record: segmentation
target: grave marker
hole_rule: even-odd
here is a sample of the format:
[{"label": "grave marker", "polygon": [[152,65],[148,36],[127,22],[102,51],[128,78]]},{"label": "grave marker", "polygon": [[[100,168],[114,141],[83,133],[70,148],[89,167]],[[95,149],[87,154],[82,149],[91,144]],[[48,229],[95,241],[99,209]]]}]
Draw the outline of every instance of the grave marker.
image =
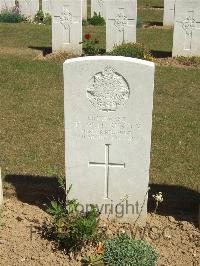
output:
[{"label": "grave marker", "polygon": [[[72,183],[72,187],[69,197],[78,199],[82,206],[86,211],[87,206],[92,203],[96,204],[101,211],[102,215],[109,215],[114,218],[120,213],[119,207],[123,213],[120,218],[125,221],[136,220],[142,207],[141,216],[139,220],[141,224],[145,223],[147,211],[147,196],[149,175],[152,116],[154,79],[154,64],[147,61],[130,58],[106,56],[86,57],[66,60],[64,64],[64,96],[65,118],[65,164],[67,189]],[[127,197],[127,200],[122,202],[121,198]],[[108,214],[108,209],[112,211]]]},{"label": "grave marker", "polygon": [[18,0],[20,13],[24,15],[24,16],[28,18],[33,19],[37,12],[38,12],[39,8],[39,0]]},{"label": "grave marker", "polygon": [[87,20],[87,0],[82,0],[82,19]]},{"label": "grave marker", "polygon": [[200,56],[200,44],[199,46],[200,40],[200,2],[195,0],[177,0],[176,3],[176,10],[175,21],[173,41],[173,56]]},{"label": "grave marker", "polygon": [[0,11],[7,9],[12,9],[15,5],[15,0],[0,0]]},{"label": "grave marker", "polygon": [[95,13],[96,13],[98,16],[100,12],[100,14],[105,20],[106,18],[106,5],[109,0],[91,0],[91,17],[93,17]]},{"label": "grave marker", "polygon": [[175,11],[175,4],[176,0],[164,0],[164,8],[163,25],[166,26],[172,26],[174,25]]},{"label": "grave marker", "polygon": [[42,0],[42,9],[45,15],[47,12],[48,14],[52,14],[52,1],[54,0]]},{"label": "grave marker", "polygon": [[[42,0],[42,9],[44,13],[52,14],[52,1],[54,0]],[[82,15],[83,19],[87,20],[87,0],[82,0]]]},{"label": "grave marker", "polygon": [[82,0],[62,0],[60,1],[56,1],[56,3],[53,3],[52,28],[52,48],[53,52],[58,51],[64,51],[75,54],[82,54],[82,46],[80,43],[82,40]]},{"label": "grave marker", "polygon": [[136,34],[137,12],[137,2],[134,0],[123,0],[125,1],[117,0],[112,0],[107,3],[106,8],[107,17],[106,24],[106,48],[107,52],[112,50],[114,45],[116,44],[120,44],[130,42],[136,42]]}]

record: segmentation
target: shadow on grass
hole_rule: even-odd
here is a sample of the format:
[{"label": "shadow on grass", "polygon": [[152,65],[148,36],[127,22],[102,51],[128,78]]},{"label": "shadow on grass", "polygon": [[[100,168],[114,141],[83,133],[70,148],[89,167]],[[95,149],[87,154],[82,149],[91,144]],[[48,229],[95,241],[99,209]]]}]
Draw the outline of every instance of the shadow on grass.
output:
[{"label": "shadow on grass", "polygon": [[60,199],[61,200],[65,200],[65,197],[64,192],[59,186],[58,180],[57,177],[34,176],[16,175],[9,175],[5,176],[4,181],[12,185],[10,186],[12,187],[8,187],[5,192],[5,196],[9,196],[16,195],[19,200],[25,203],[26,203],[40,207],[41,209],[45,209],[45,204],[49,205],[50,201],[55,199],[56,200]]},{"label": "shadow on grass", "polygon": [[151,6],[152,8],[157,9],[164,9],[164,6]]},{"label": "shadow on grass", "polygon": [[29,46],[28,48],[35,50],[39,50],[42,51],[44,57],[47,55],[52,53],[52,47],[41,47]]},{"label": "shadow on grass", "polygon": [[[152,196],[162,191],[164,200],[160,205],[157,212],[158,214],[166,216],[172,216],[179,220],[186,220],[193,223],[198,224],[197,216],[198,218],[198,206],[200,202],[200,194],[193,190],[183,187],[175,185],[167,185],[151,184],[150,187],[148,203],[148,211],[150,212],[154,211],[155,205],[155,201]],[[8,197],[13,195],[16,195],[19,200],[23,202],[31,205],[35,205],[41,208],[41,209],[45,209],[45,204],[49,205],[50,200],[57,199],[65,200],[65,196],[63,190],[59,188],[57,177],[34,176],[14,175],[7,175],[4,180],[12,185],[15,191],[11,188],[7,188],[5,192],[5,196]]]},{"label": "shadow on grass", "polygon": [[151,53],[153,57],[158,58],[165,58],[172,57],[172,52],[164,51],[151,50]]},{"label": "shadow on grass", "polygon": [[163,26],[163,22],[153,21],[147,21],[144,23],[148,24],[149,28],[151,26]]}]

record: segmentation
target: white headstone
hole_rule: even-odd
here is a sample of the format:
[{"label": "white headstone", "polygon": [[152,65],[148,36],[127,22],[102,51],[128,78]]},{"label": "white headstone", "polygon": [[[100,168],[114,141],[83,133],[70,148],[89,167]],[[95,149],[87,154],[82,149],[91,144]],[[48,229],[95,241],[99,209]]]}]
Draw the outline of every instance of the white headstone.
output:
[{"label": "white headstone", "polygon": [[121,219],[127,221],[136,219],[141,209],[140,223],[144,225],[147,212],[147,194],[148,189],[150,156],[153,98],[154,82],[154,64],[150,62],[142,60],[124,57],[102,56],[68,59],[64,64],[64,97],[65,119],[65,164],[67,189],[72,183],[72,187],[69,197],[78,199],[84,209],[91,203],[97,204],[102,214],[112,217],[119,216],[121,209]]},{"label": "white headstone", "polygon": [[82,46],[80,43],[82,40],[82,0],[60,0],[53,3],[52,20],[52,48],[53,52],[60,51],[64,51],[76,54],[82,54]]},{"label": "white headstone", "polygon": [[0,0],[0,11],[7,9],[12,9],[15,5],[15,0]]},{"label": "white headstone", "polygon": [[20,11],[25,17],[33,19],[37,12],[38,12],[39,8],[39,0],[18,0],[19,6]]},{"label": "white headstone", "polygon": [[[44,13],[47,13],[52,14],[52,4],[53,0],[42,0],[42,9]],[[86,20],[87,20],[87,0],[82,0],[82,18]]]},{"label": "white headstone", "polygon": [[174,57],[177,56],[200,56],[200,1],[198,0],[176,0],[176,6],[174,31],[173,40],[173,51],[172,53]]},{"label": "white headstone", "polygon": [[177,0],[164,0],[164,10],[163,25],[166,26],[172,26],[174,25],[175,11],[175,1]]},{"label": "white headstone", "polygon": [[1,167],[0,170],[0,208],[2,206],[3,202],[3,187],[1,173]]},{"label": "white headstone", "polygon": [[103,19],[106,19],[106,5],[109,0],[91,0],[91,17],[93,17],[96,12],[97,15],[101,14],[100,15],[105,18]]},{"label": "white headstone", "polygon": [[106,7],[107,18],[106,21],[106,48],[107,52],[112,50],[114,45],[116,44],[120,44],[130,42],[136,42],[136,35],[137,13],[137,1],[135,0],[111,0],[107,2]]},{"label": "white headstone", "polygon": [[47,14],[52,14],[52,4],[53,0],[42,0],[42,9],[45,15],[46,14],[49,13]]},{"label": "white headstone", "polygon": [[85,20],[87,20],[87,0],[82,0],[82,18]]}]

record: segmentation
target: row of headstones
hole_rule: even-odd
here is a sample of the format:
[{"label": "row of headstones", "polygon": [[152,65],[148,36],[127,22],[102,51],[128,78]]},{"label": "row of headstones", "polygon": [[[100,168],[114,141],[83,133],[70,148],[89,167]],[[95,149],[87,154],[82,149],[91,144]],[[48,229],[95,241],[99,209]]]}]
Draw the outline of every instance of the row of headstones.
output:
[{"label": "row of headstones", "polygon": [[[71,53],[80,54],[82,53],[82,45],[80,44],[82,41],[82,7],[81,0],[62,0],[58,2],[52,4],[52,47],[53,51],[66,51]],[[115,44],[120,44],[124,42],[136,42],[136,35],[137,13],[137,0],[111,0],[106,3],[106,50],[108,51],[112,50]],[[92,10],[94,11],[94,7]]]},{"label": "row of headstones", "polygon": [[[8,10],[13,8],[17,3],[18,2],[19,7],[21,14],[22,14],[28,17],[33,18],[40,8],[39,4],[39,0],[17,0],[19,1],[13,0],[0,0],[0,11],[3,10],[8,9]],[[53,0],[42,0],[42,11],[43,11],[45,15],[46,13],[51,14],[52,12],[52,8]],[[83,19],[87,19],[87,0],[82,0],[82,13]],[[55,0],[53,1],[56,2]]]},{"label": "row of headstones", "polygon": [[200,56],[200,0],[164,0],[164,11],[163,26],[174,26],[173,43],[173,56]]},{"label": "row of headstones", "polygon": [[0,11],[3,10],[7,9],[9,10],[15,8],[13,7],[18,7],[21,14],[23,14],[25,17],[33,19],[39,9],[39,0],[0,0]]},{"label": "row of headstones", "polygon": [[[20,9],[22,13],[23,14],[29,17],[34,17],[37,12],[39,9],[39,0],[17,0],[19,1],[13,0],[0,0],[0,10],[10,9],[14,7],[17,1],[19,3]],[[91,14],[95,13],[99,14],[100,13],[105,19],[104,5],[103,0],[91,0]],[[53,7],[53,3],[56,3],[60,1],[52,0],[42,0],[42,11],[45,13],[52,14]],[[87,0],[82,0],[82,17],[83,19],[87,19]]]},{"label": "row of headstones", "polygon": [[[106,20],[106,50],[108,51],[112,50],[114,45],[126,42],[136,42],[137,9],[137,0],[110,0],[108,1],[93,1],[91,12],[100,13]],[[180,56],[200,56],[200,18],[197,17],[200,15],[200,0],[171,0],[170,3],[174,2],[176,12],[174,12],[175,16],[175,22],[173,40],[173,49],[172,53],[173,57]],[[53,7],[53,42],[52,40],[53,51],[64,50],[69,51],[73,50],[81,54],[81,48],[80,44],[82,36],[81,13],[81,0],[71,2],[66,0],[67,1],[60,1],[60,7],[57,3],[54,10]],[[165,11],[167,8],[165,5]]]},{"label": "row of headstones", "polygon": [[[87,0],[58,0],[60,1],[43,0],[42,3],[44,13],[49,13],[53,15],[52,43],[53,51],[58,51],[63,50],[77,53],[78,54],[82,54],[82,47],[80,43],[82,40],[82,19],[87,18]],[[200,18],[197,17],[200,15],[200,1],[196,0],[165,0],[164,17],[164,25],[174,23],[173,50],[173,56],[200,56]],[[137,8],[137,0],[111,0],[107,1],[99,0],[91,0],[91,14],[100,13],[106,20],[106,50],[108,51],[112,50],[114,44],[119,44],[123,42],[136,42]],[[32,18],[39,9],[39,0],[18,0],[21,13]],[[0,0],[0,7],[11,7],[15,5],[16,0]]]}]

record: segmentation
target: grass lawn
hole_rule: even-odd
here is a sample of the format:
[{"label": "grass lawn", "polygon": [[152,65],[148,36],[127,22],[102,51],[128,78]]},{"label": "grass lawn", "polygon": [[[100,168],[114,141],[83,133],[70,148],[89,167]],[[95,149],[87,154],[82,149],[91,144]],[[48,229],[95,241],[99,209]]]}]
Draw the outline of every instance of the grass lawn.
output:
[{"label": "grass lawn", "polygon": [[[4,175],[13,174],[49,175],[53,172],[58,175],[64,175],[64,136],[63,113],[63,87],[62,62],[47,60],[39,60],[35,58],[34,48],[39,51],[46,47],[51,47],[51,27],[26,24],[0,24],[0,96],[1,102],[0,106],[1,118],[0,129],[1,139],[0,148],[1,152],[0,163]],[[199,179],[198,175],[199,165],[199,151],[198,140],[199,134],[200,78],[200,69],[194,69],[163,67],[156,67],[155,85],[152,145],[150,178],[152,183],[165,184],[175,184],[196,189]],[[170,53],[172,46],[172,31],[159,29],[138,29],[138,40],[158,53]],[[91,32],[100,39],[100,45],[105,47],[105,28],[88,26],[84,28],[84,33]]]}]

